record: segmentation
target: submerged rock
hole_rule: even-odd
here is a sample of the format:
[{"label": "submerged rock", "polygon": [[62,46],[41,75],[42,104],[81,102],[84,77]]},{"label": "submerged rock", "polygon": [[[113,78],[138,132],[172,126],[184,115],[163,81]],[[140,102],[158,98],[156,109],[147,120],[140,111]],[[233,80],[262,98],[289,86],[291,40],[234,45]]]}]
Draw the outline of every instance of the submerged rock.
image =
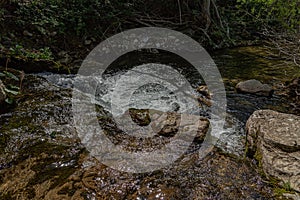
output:
[{"label": "submerged rock", "polygon": [[288,185],[293,189],[300,192],[300,117],[292,114],[285,114],[269,110],[260,110],[254,112],[247,122],[246,127],[248,133],[247,138],[249,150],[254,153],[267,177],[279,179],[283,184]]},{"label": "submerged rock", "polygon": [[[153,151],[162,148],[171,141],[172,137],[181,132],[183,133],[182,138],[188,141],[195,139],[194,140],[200,143],[203,141],[208,131],[210,123],[207,118],[198,116],[173,112],[164,112],[152,109],[135,109],[131,108],[120,116],[117,116],[113,119],[109,117],[99,116],[101,127],[106,131],[106,135],[116,144],[127,150],[134,151]],[[195,136],[191,139],[191,135]]]},{"label": "submerged rock", "polygon": [[[204,159],[199,159],[199,150],[209,124],[207,120],[200,118],[199,127],[189,124],[188,116],[184,116],[189,129],[197,128],[201,134],[199,140],[195,140],[187,151],[171,165],[153,172],[137,174],[121,172],[110,168],[94,158],[83,148],[76,134],[72,118],[71,99],[71,90],[55,87],[44,79],[26,75],[23,86],[23,96],[18,99],[18,106],[10,113],[0,115],[0,199],[71,199],[187,199],[274,199],[272,188],[262,180],[251,162],[227,155],[214,148]],[[151,151],[155,147],[168,143],[172,135],[166,134],[171,132],[174,125],[174,115],[164,123],[155,123],[161,116],[161,112],[150,110],[146,112],[142,109],[142,114],[136,122],[141,122],[151,116],[151,121],[149,125],[157,128],[166,127],[164,136],[156,135],[152,141],[147,138],[137,139],[117,131],[112,120],[103,115],[99,116],[99,124],[106,130],[108,138],[119,145],[127,146],[127,151],[138,151],[147,148]]]},{"label": "submerged rock", "polygon": [[260,81],[253,79],[245,81],[244,81],[237,84],[236,87],[237,92],[243,93],[247,93],[254,94],[262,96],[270,96],[273,94],[273,90],[272,87],[266,84],[262,84]]},{"label": "submerged rock", "polygon": [[83,147],[76,136],[76,132],[72,125],[71,110],[71,99],[70,90],[61,90],[49,83],[45,79],[30,75],[26,75],[24,80],[22,93],[17,100],[17,106],[13,111],[0,115],[0,199],[56,199],[54,198],[46,198],[47,194],[51,189],[59,187],[63,184],[68,177],[76,171],[79,156],[83,151]]}]

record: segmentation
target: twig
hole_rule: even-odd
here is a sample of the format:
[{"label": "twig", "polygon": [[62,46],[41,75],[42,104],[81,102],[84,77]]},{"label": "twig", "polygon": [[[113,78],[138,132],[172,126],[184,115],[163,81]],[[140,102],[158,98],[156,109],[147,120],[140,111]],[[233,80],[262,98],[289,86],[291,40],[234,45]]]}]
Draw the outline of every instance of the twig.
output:
[{"label": "twig", "polygon": [[180,24],[182,24],[182,12],[181,7],[180,0],[177,0],[178,4],[179,14]]},{"label": "twig", "polygon": [[161,19],[140,19],[143,21],[154,22],[152,23],[156,22],[154,23],[168,24],[176,26],[185,25],[187,25],[190,21],[189,22],[181,23],[176,23],[174,22]]},{"label": "twig", "polygon": [[296,35],[292,35],[292,36],[287,33],[284,33],[280,34],[276,33],[269,28],[265,28],[265,32],[262,34],[272,39],[268,39],[270,40],[270,45],[273,47],[268,47],[269,51],[268,54],[274,56],[274,51],[278,51],[278,53],[277,57],[279,57],[283,59],[292,61],[295,65],[300,66],[300,40],[299,42],[300,37]]},{"label": "twig", "polygon": [[20,84],[19,88],[21,89],[19,89],[21,92],[22,88],[22,84],[24,77],[25,79],[25,75],[24,71],[20,71]]},{"label": "twig", "polygon": [[204,8],[205,16],[207,21],[206,22],[206,26],[205,30],[206,32],[209,28],[211,24],[211,19],[210,10],[210,6],[211,0],[205,0],[203,4],[204,4]]},{"label": "twig", "polygon": [[143,25],[150,27],[152,27],[152,25],[148,23],[142,21],[136,18],[135,17],[135,21]]},{"label": "twig", "polygon": [[8,57],[6,60],[6,68],[5,66],[7,72],[8,69],[8,63],[10,60]]},{"label": "twig", "polygon": [[207,30],[205,30],[201,28],[198,29],[201,30],[207,38],[211,44],[214,44],[210,37],[206,31]]},{"label": "twig", "polygon": [[211,0],[211,2],[215,10],[217,18],[219,21],[219,23],[222,29],[225,30],[224,26],[223,25],[222,20],[219,13],[218,9],[214,0]]}]

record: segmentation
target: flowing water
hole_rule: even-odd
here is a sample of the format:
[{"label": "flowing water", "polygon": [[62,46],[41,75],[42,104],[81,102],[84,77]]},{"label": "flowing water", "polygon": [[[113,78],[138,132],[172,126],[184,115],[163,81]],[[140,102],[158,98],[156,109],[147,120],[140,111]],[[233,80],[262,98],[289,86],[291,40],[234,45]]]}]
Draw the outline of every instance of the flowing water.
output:
[{"label": "flowing water", "polygon": [[[122,172],[109,168],[88,155],[77,136],[72,117],[72,89],[77,75],[67,75],[48,73],[42,73],[28,76],[24,86],[26,94],[18,102],[20,106],[13,111],[0,115],[0,147],[0,199],[65,199],[223,199],[272,199],[272,189],[259,175],[254,164],[248,161],[241,161],[245,146],[245,122],[252,112],[259,109],[271,109],[284,112],[289,112],[289,101],[282,98],[279,94],[284,82],[300,75],[300,71],[290,63],[283,68],[284,61],[267,59],[263,47],[246,47],[216,52],[212,56],[220,71],[224,81],[227,95],[227,110],[225,127],[219,133],[211,135],[218,135],[217,149],[212,150],[204,159],[199,159],[197,153],[202,143],[193,143],[183,158],[171,165],[160,170],[143,174],[134,174]],[[110,120],[111,116],[122,118],[129,108],[140,110],[155,110],[155,112],[175,112],[206,117],[211,119],[210,107],[205,104],[200,105],[196,99],[203,96],[196,91],[197,86],[205,84],[201,76],[189,63],[171,54],[152,51],[125,55],[113,63],[105,72],[103,77],[86,77],[81,80],[81,87],[87,96],[94,90],[94,96],[90,96],[97,109],[99,119],[103,121],[110,131],[114,131],[115,123]],[[255,78],[274,87],[276,91],[274,97],[261,97],[253,95],[235,93],[234,86],[240,81]],[[123,137],[117,138],[121,144],[126,139],[127,144],[138,148],[150,146],[147,139],[142,140],[129,140]],[[169,72],[158,77],[152,75],[161,73],[155,71],[156,67],[171,66]],[[143,76],[131,76],[138,72],[129,70],[134,66],[146,67]],[[184,91],[186,95],[180,96],[176,92],[182,85],[186,86]],[[149,124],[143,117],[144,129]],[[116,131],[116,138],[120,134]],[[46,78],[48,82],[39,77]]]},{"label": "flowing water", "polygon": [[[92,91],[96,81],[97,87],[95,94],[95,104],[102,106],[105,110],[114,114],[114,116],[122,116],[128,108],[145,109],[153,109],[165,112],[176,111],[180,113],[197,114],[206,117],[210,115],[208,107],[200,107],[194,97],[200,96],[195,90],[196,87],[204,83],[201,76],[190,64],[174,55],[163,52],[153,52],[146,51],[133,54],[129,54],[118,59],[105,73],[104,78],[92,77],[81,78],[83,90],[88,91]],[[282,61],[268,59],[262,47],[245,47],[231,50],[225,50],[213,53],[213,58],[221,73],[226,88],[227,96],[227,114],[225,127],[220,132],[215,134],[219,136],[218,146],[227,152],[239,155],[243,155],[245,133],[244,129],[246,120],[255,110],[262,109],[272,109],[284,112],[288,112],[288,103],[279,96],[275,94],[272,98],[236,93],[234,87],[238,82],[250,79],[256,79],[271,85],[276,89],[280,89],[283,83],[300,73],[292,64],[286,64]],[[76,75],[65,75],[49,73],[38,74],[62,88],[72,88]],[[185,88],[185,95],[181,96],[173,92],[181,86],[188,83],[190,87]],[[130,71],[132,67],[138,66],[142,68],[142,73],[135,71]],[[159,70],[167,65],[173,67],[165,71],[163,75]],[[143,64],[151,61],[154,64]]]}]

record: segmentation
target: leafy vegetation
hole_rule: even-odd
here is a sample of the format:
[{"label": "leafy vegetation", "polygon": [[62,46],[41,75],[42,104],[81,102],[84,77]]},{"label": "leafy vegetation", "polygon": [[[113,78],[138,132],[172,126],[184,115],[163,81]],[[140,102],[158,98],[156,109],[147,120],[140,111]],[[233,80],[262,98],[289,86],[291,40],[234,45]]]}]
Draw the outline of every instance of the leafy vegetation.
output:
[{"label": "leafy vegetation", "polygon": [[0,79],[4,84],[4,91],[7,95],[7,97],[4,101],[8,104],[13,104],[16,96],[20,94],[21,93],[22,83],[23,80],[25,75],[24,76],[24,72],[15,70],[11,70],[14,72],[7,71],[8,69],[1,71],[0,74]]},{"label": "leafy vegetation", "polygon": [[15,3],[17,8],[14,12],[18,17],[16,23],[19,25],[29,27],[31,31],[44,35],[54,36],[58,34],[74,35],[84,37],[93,34],[102,34],[107,29],[111,22],[114,24],[119,23],[124,15],[130,15],[130,4],[125,4],[121,1],[115,1],[115,6],[113,6],[111,2],[102,0],[71,0],[67,1],[53,0],[46,1],[40,0],[34,0],[23,3]]},{"label": "leafy vegetation", "polygon": [[[1,28],[0,41],[0,50],[14,56],[37,60],[42,59],[59,61],[64,60],[69,65],[74,65],[78,58],[83,59],[94,46],[106,38],[124,30],[137,27],[152,26],[169,28],[180,31],[191,36],[209,49],[215,49],[240,45],[252,45],[267,41],[272,41],[271,45],[282,48],[286,43],[281,42],[288,38],[292,38],[291,42],[298,41],[295,35],[299,35],[300,27],[300,4],[298,0],[232,0],[228,1],[214,0],[192,1],[154,0],[145,1],[141,0],[72,0],[65,1],[55,0],[38,0],[22,1],[12,0],[2,2],[0,13]],[[286,53],[285,57],[292,57],[297,62],[296,56],[298,52]],[[290,47],[281,51],[280,56],[296,47]],[[67,58],[63,51],[72,51],[72,55]],[[281,41],[279,46],[277,41]]]},{"label": "leafy vegetation", "polygon": [[291,31],[299,31],[300,21],[300,2],[296,0],[285,0],[287,1],[279,0],[237,0],[238,3],[240,3],[237,7],[246,11],[251,15],[256,18],[257,21],[262,21],[265,25],[269,25],[276,29],[288,29]]},{"label": "leafy vegetation", "polygon": [[15,45],[15,46],[10,48],[9,51],[10,51],[10,55],[13,56],[22,58],[26,58],[38,60],[52,60],[53,58],[52,52],[51,51],[49,47],[42,48],[38,50],[29,50],[24,48],[23,46],[19,45]]}]

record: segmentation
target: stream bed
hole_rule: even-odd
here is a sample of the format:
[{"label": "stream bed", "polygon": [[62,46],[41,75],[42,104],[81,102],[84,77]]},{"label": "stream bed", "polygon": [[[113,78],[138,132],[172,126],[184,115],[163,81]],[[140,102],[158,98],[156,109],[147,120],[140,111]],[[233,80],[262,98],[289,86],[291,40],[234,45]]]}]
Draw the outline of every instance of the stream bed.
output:
[{"label": "stream bed", "polygon": [[[110,168],[93,157],[79,139],[74,125],[72,109],[72,89],[76,76],[48,73],[43,73],[27,75],[24,81],[24,96],[17,101],[18,105],[12,112],[0,114],[0,199],[138,199],[278,199],[271,185],[261,177],[255,161],[244,158],[245,142],[245,122],[254,111],[260,109],[270,109],[282,112],[289,112],[289,101],[280,95],[284,82],[290,80],[295,76],[300,75],[300,70],[289,64],[282,70],[283,61],[266,59],[263,47],[244,47],[230,50],[224,50],[216,52],[212,56],[219,69],[224,81],[227,97],[227,110],[225,127],[220,131],[217,145],[205,157],[200,159],[198,151],[201,147],[203,140],[195,140],[184,154],[172,164],[161,169],[145,173],[127,173]],[[139,56],[127,55],[119,59],[107,70],[103,79],[97,79],[97,87],[93,101],[97,108],[99,123],[104,123],[109,133],[114,136],[115,124],[111,119],[112,106],[116,106],[114,115],[121,117],[124,113],[122,101],[111,104],[111,95],[115,88],[115,83],[133,66],[141,65],[145,63],[157,63],[157,52],[139,52]],[[161,112],[173,112],[186,113],[209,118],[209,106],[200,106],[177,96],[166,87],[158,84],[149,84],[143,87],[139,87],[132,95],[127,107],[141,110],[146,109],[152,109]],[[159,64],[172,66],[183,75],[183,79],[187,79],[195,90],[200,85],[204,84],[200,75],[185,61],[168,54],[160,54]],[[236,93],[234,87],[239,81],[255,78],[274,87],[276,93],[271,97],[261,97],[253,95]],[[122,136],[115,141],[126,140],[129,146],[149,145],[150,150],[156,147],[147,143],[149,140],[134,141]],[[124,86],[121,94],[131,93]],[[189,96],[199,96],[198,92],[190,92]],[[89,89],[90,77],[84,88]]]}]

